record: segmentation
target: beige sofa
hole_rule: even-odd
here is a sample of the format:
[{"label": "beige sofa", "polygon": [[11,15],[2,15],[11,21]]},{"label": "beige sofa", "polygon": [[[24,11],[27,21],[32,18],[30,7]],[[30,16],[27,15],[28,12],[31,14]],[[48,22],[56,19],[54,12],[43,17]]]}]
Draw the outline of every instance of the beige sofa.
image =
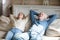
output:
[{"label": "beige sofa", "polygon": [[[43,40],[60,40],[60,37],[58,37],[58,36],[60,36],[60,33],[59,33],[60,31],[59,31],[60,29],[59,25],[60,25],[60,22],[59,21],[60,21],[60,19],[56,19],[49,27],[46,33],[46,35],[45,36],[43,36]],[[11,21],[9,17],[2,16],[0,17],[0,40],[5,40],[6,33],[14,26],[12,25],[13,23]],[[31,23],[30,22],[31,22],[30,19],[26,25],[25,33],[29,29]],[[7,20],[7,21],[6,20]],[[57,25],[56,24],[57,24]],[[56,37],[57,36],[57,37]]]},{"label": "beige sofa", "polygon": [[[60,34],[60,19],[56,19],[49,27],[47,31],[46,30],[46,35],[44,35],[42,39],[45,40],[60,40],[60,36],[59,38]],[[25,5],[27,6],[21,5],[13,5],[13,15],[16,16],[17,16],[17,15],[21,10],[26,16],[28,14],[30,9],[32,9],[37,12],[40,13],[38,12],[44,11],[44,12],[49,14],[50,13],[55,13],[55,12],[52,8],[52,11],[50,7],[49,10],[47,6],[47,9],[42,9],[41,6],[36,6],[38,7],[34,6],[30,6],[29,4],[29,6]],[[0,19],[0,40],[5,40],[6,33],[13,27],[13,24],[10,18],[9,17],[1,16]],[[31,21],[29,19],[28,22],[27,22],[25,31],[28,31],[29,27],[30,29]],[[44,7],[43,6],[43,8],[44,8]],[[40,10],[40,8],[41,8],[41,9]]]},{"label": "beige sofa", "polygon": [[[56,14],[58,19],[56,20],[50,25],[46,33],[47,36],[57,36],[60,35],[59,29],[60,30],[60,22],[59,21],[60,20],[60,6],[43,6],[43,5],[13,5],[13,13],[14,15],[17,16],[19,12],[21,12],[22,11],[26,15],[30,13],[30,10],[33,10],[36,11],[37,13],[43,12],[49,15],[51,15],[51,14]],[[55,32],[54,30],[56,30]],[[56,35],[57,33],[58,35]],[[59,34],[58,33],[59,32]],[[58,32],[57,31],[58,31]],[[51,35],[50,34],[51,34]]]}]

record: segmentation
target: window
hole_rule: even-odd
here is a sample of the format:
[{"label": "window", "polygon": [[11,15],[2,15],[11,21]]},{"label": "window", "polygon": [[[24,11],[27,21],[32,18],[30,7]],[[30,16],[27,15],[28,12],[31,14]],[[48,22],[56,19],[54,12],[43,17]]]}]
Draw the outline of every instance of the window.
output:
[{"label": "window", "polygon": [[6,2],[6,0],[3,0],[2,3],[3,4],[7,3]]}]

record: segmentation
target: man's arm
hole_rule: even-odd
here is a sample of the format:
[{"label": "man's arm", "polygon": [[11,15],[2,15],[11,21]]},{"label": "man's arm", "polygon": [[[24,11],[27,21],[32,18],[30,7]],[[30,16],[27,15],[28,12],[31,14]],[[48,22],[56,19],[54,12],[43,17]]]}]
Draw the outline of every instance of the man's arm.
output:
[{"label": "man's arm", "polygon": [[48,18],[50,19],[46,22],[48,22],[48,26],[49,25],[57,18],[55,13],[54,15],[50,15]]},{"label": "man's arm", "polygon": [[38,13],[32,10],[30,10],[30,16],[32,23],[35,23],[36,19],[34,16],[34,15],[38,15]]}]

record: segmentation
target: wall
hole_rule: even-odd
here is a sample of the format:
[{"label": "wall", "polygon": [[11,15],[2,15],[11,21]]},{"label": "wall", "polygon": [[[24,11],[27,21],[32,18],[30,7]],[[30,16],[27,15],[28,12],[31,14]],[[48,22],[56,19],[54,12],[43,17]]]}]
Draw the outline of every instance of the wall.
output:
[{"label": "wall", "polygon": [[37,5],[35,4],[39,5],[42,5],[43,0],[12,0],[12,4],[18,4],[16,5],[20,4],[23,5],[21,4],[25,4],[34,5],[32,4]]},{"label": "wall", "polygon": [[12,0],[12,4],[23,4],[23,0]]},{"label": "wall", "polygon": [[25,4],[36,5],[42,5],[43,4],[43,0],[25,0],[24,3]]},{"label": "wall", "polygon": [[60,17],[60,6],[47,6],[35,5],[13,5],[13,13],[16,17],[17,16],[19,12],[23,12],[26,16],[28,14],[31,9],[39,13],[42,12],[43,12],[49,15],[52,14],[56,14],[59,19]]},{"label": "wall", "polygon": [[50,0],[50,5],[53,5],[58,6],[59,5],[60,7],[60,0]]},{"label": "wall", "polygon": [[[31,5],[43,5],[43,0],[12,0],[12,4],[18,4],[16,5],[21,4],[21,5],[24,4],[28,5],[26,4]],[[49,5],[58,6],[60,6],[60,0],[49,0]]]},{"label": "wall", "polygon": [[[29,5],[43,5],[43,0],[6,0],[6,2],[7,3],[3,4],[3,15],[7,16],[8,14],[9,16],[10,11],[9,10],[9,6],[14,4],[21,5],[19,4],[23,5],[21,4],[26,5],[24,4]],[[55,6],[56,6],[60,5],[60,0],[49,0],[49,4]]]}]

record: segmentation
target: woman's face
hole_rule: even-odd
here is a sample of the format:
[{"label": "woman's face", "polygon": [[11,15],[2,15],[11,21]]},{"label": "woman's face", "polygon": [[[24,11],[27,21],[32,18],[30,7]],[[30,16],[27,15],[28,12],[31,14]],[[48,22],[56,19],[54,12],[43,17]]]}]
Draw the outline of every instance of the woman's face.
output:
[{"label": "woman's face", "polygon": [[23,14],[24,13],[20,12],[18,17],[20,18],[18,19],[22,19],[23,18]]},{"label": "woman's face", "polygon": [[48,17],[47,16],[44,12],[42,12],[38,15],[38,19],[40,20],[44,20]]}]

